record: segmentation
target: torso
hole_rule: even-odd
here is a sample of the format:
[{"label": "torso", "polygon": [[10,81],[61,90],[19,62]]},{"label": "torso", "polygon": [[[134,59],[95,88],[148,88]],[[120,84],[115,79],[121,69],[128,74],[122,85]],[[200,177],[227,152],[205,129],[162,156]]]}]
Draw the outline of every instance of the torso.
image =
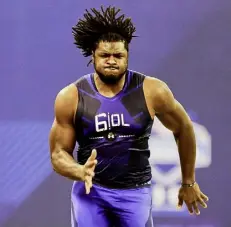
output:
[{"label": "torso", "polygon": [[90,155],[92,149],[96,148],[98,163],[95,170],[94,182],[107,187],[118,188],[126,188],[135,187],[145,184],[151,180],[151,168],[149,162],[150,151],[148,145],[148,141],[151,131],[155,113],[154,112],[152,96],[153,92],[148,89],[148,84],[147,77],[139,73],[128,70],[123,88],[120,92],[113,97],[106,97],[99,93],[94,82],[93,74],[86,75],[75,83],[78,90],[78,104],[75,117],[75,125],[77,141],[79,145],[77,158],[80,164],[84,164]]}]

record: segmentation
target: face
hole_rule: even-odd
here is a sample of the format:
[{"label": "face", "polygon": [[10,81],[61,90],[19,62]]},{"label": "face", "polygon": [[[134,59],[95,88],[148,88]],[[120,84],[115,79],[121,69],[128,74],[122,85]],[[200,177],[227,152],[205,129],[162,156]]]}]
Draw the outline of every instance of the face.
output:
[{"label": "face", "polygon": [[93,54],[93,58],[94,66],[96,72],[102,81],[106,84],[115,84],[119,82],[121,78],[125,75],[128,65],[128,53],[125,47],[124,42],[120,41],[116,42],[99,42],[98,46]]}]

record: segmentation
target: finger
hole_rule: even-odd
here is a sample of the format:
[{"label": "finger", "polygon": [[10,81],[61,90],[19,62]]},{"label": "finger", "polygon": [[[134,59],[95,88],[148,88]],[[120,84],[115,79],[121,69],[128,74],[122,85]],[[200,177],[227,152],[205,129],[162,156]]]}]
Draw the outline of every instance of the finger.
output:
[{"label": "finger", "polygon": [[180,209],[183,205],[183,199],[180,197],[178,197],[178,203],[177,208],[179,208]]},{"label": "finger", "polygon": [[207,196],[201,192],[201,198],[206,201],[208,201],[209,200],[208,196]]},{"label": "finger", "polygon": [[201,199],[200,198],[196,201],[204,208],[207,208],[207,204]]},{"label": "finger", "polygon": [[87,168],[91,168],[95,167],[96,163],[97,165],[97,160],[93,160],[95,161],[87,161],[85,164],[86,169]]},{"label": "finger", "polygon": [[89,185],[90,189],[91,189],[93,185],[92,182],[92,177],[90,177],[89,181]]},{"label": "finger", "polygon": [[96,159],[97,154],[96,149],[93,149],[91,155],[91,156],[87,159],[92,161]]},{"label": "finger", "polygon": [[91,189],[93,185],[92,182],[92,177],[89,177],[88,184],[90,189]]},{"label": "finger", "polygon": [[87,181],[85,181],[85,186],[86,194],[89,194],[90,193],[90,189],[89,185]]},{"label": "finger", "polygon": [[92,187],[92,181],[90,176],[86,182],[89,189],[89,192]]},{"label": "finger", "polygon": [[85,184],[86,194],[89,194],[90,192],[90,190],[92,186],[92,178],[88,176],[86,176]]},{"label": "finger", "polygon": [[95,175],[94,171],[90,169],[86,169],[86,171],[85,172],[87,176],[94,177]]},{"label": "finger", "polygon": [[186,202],[185,202],[189,212],[191,215],[193,214],[193,210],[192,203]]},{"label": "finger", "polygon": [[199,210],[196,202],[194,202],[193,201],[192,206],[196,215],[200,215],[200,211]]}]

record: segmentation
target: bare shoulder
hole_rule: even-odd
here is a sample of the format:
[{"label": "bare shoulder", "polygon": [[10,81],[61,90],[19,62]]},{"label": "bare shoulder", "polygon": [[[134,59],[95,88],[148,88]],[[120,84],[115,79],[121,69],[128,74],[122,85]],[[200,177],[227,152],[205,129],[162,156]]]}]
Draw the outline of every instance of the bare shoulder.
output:
[{"label": "bare shoulder", "polygon": [[146,76],[144,82],[144,92],[148,94],[148,96],[152,99],[153,105],[154,108],[156,113],[168,111],[168,109],[172,109],[175,104],[174,101],[174,97],[172,92],[166,83],[166,82],[154,77]]},{"label": "bare shoulder", "polygon": [[69,84],[69,85],[60,90],[57,95],[55,101],[54,110],[55,108],[55,115],[56,119],[61,121],[64,119],[70,118],[73,119],[76,109],[78,102],[78,92],[76,86],[73,84]]},{"label": "bare shoulder", "polygon": [[157,78],[149,76],[145,76],[145,78],[144,83],[147,89],[153,89],[151,90],[155,89],[155,92],[166,92],[166,90],[171,90],[167,87],[169,86],[163,81]]}]

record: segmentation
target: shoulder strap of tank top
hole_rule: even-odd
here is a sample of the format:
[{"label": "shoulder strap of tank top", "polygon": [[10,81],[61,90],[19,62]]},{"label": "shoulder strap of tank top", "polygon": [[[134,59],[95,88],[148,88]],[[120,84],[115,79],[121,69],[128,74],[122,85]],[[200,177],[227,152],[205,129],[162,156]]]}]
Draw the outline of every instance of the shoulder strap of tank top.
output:
[{"label": "shoulder strap of tank top", "polygon": [[128,85],[127,90],[128,91],[139,88],[141,86],[142,86],[145,76],[145,75],[142,74],[131,70],[129,70],[130,72],[130,76]]}]

